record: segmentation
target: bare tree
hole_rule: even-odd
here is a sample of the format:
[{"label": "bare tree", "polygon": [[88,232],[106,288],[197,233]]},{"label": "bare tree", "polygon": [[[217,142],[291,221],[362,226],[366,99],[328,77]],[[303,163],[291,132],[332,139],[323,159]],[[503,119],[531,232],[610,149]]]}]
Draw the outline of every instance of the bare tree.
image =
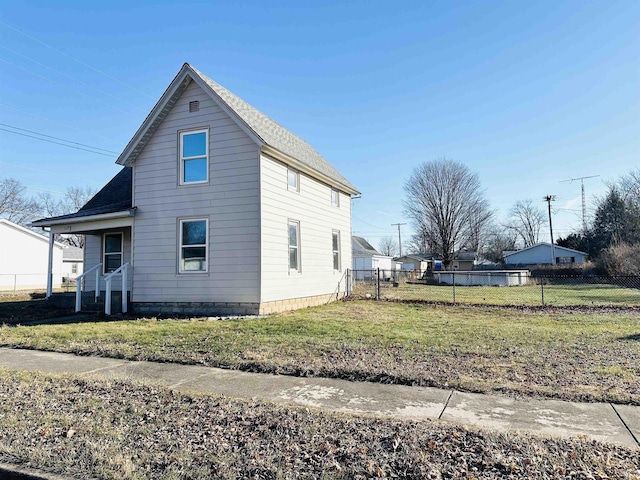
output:
[{"label": "bare tree", "polygon": [[511,251],[516,250],[517,236],[515,232],[509,229],[504,229],[503,227],[494,224],[488,227],[486,238],[486,243],[482,253],[482,257],[496,263],[503,263],[503,255],[505,251]]},{"label": "bare tree", "polygon": [[424,237],[424,245],[432,245],[436,247],[435,253],[441,254],[445,266],[449,266],[455,252],[472,246],[474,235],[488,223],[492,216],[488,202],[482,190],[478,176],[462,164],[449,159],[444,158],[424,163],[416,168],[405,185],[406,196],[404,202],[405,213],[412,221],[417,232]]},{"label": "bare tree", "polygon": [[[41,210],[45,216],[52,217],[74,213],[84,206],[95,194],[96,190],[88,186],[83,187],[68,187],[63,198],[59,200],[55,200],[49,193],[41,194],[38,198]],[[63,242],[72,246],[83,248],[85,242],[84,235],[78,234],[70,234],[68,235],[56,235],[56,240]]]},{"label": "bare tree", "polygon": [[394,257],[398,255],[399,250],[397,241],[393,239],[393,237],[388,236],[386,237],[382,237],[378,245],[379,251],[383,255]]},{"label": "bare tree", "polygon": [[21,225],[26,226],[38,216],[40,211],[40,207],[37,201],[26,196],[25,193],[26,187],[18,180],[10,178],[0,180],[0,217]]},{"label": "bare tree", "polygon": [[505,227],[515,232],[518,238],[522,240],[524,248],[534,245],[539,242],[539,236],[542,225],[546,223],[546,216],[543,209],[535,205],[533,201],[529,199],[522,201],[518,201],[512,208],[510,212],[510,217]]}]

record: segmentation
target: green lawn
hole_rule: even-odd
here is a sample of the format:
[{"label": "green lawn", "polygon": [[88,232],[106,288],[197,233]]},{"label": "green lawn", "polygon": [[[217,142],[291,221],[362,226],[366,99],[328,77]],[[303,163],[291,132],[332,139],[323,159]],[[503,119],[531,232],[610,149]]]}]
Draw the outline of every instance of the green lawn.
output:
[{"label": "green lawn", "polygon": [[[440,302],[497,305],[525,305],[530,306],[541,305],[544,297],[544,305],[561,306],[592,305],[605,306],[609,305],[618,306],[640,306],[640,289],[606,284],[555,284],[502,287],[480,286],[456,286],[454,299],[454,288],[449,285],[430,285],[406,283],[400,283],[398,287],[394,287],[389,283],[381,283],[381,298],[391,300],[408,300]],[[372,284],[361,282],[354,287],[354,295],[358,297],[374,296],[375,292]]]},{"label": "green lawn", "polygon": [[597,312],[586,313],[540,312],[498,308],[408,304],[391,302],[350,301],[258,319],[200,320],[159,320],[151,319],[27,327],[0,327],[0,345],[109,356],[121,358],[188,363],[297,375],[313,375],[372,381],[427,385],[481,392],[500,392],[588,401],[607,401],[640,404],[640,322],[634,313]]}]

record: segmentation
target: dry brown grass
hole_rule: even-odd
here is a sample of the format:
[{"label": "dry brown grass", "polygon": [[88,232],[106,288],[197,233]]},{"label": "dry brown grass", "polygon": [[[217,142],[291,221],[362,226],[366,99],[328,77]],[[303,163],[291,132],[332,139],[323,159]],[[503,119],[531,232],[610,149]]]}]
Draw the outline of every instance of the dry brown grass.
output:
[{"label": "dry brown grass", "polygon": [[569,440],[547,439],[525,435],[493,433],[431,421],[415,422],[325,413],[307,408],[282,406],[261,402],[234,400],[222,397],[179,394],[166,388],[116,380],[105,381],[0,370],[0,461],[8,462],[81,478],[136,480],[151,479],[254,478],[328,478],[361,479],[373,477],[511,479],[564,478],[587,479],[640,479],[640,460],[637,451],[579,438]]}]

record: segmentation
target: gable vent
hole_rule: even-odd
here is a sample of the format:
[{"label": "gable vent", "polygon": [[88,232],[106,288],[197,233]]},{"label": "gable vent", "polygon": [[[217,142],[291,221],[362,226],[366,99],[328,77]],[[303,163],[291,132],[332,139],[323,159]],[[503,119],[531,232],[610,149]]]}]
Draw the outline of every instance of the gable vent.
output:
[{"label": "gable vent", "polygon": [[199,101],[192,101],[190,102],[189,103],[189,112],[191,113],[200,111],[199,110]]}]

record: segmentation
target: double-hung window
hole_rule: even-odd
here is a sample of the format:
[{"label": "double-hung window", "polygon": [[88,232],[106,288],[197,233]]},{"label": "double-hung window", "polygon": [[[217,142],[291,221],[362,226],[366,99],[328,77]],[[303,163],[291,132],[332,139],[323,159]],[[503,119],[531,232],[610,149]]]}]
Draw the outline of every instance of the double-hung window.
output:
[{"label": "double-hung window", "polygon": [[333,265],[333,271],[339,271],[341,267],[340,250],[340,232],[335,230],[332,233],[332,243]]},{"label": "double-hung window", "polygon": [[208,219],[189,219],[187,220],[180,220],[179,271],[179,273],[187,273],[208,272]]},{"label": "double-hung window", "polygon": [[294,191],[298,192],[299,190],[299,172],[295,170],[288,168],[287,173],[288,188],[290,191]]},{"label": "double-hung window", "polygon": [[103,273],[106,274],[113,272],[119,268],[122,264],[123,256],[123,233],[105,233],[103,239]]},{"label": "double-hung window", "polygon": [[179,150],[180,154],[180,185],[204,183],[208,182],[208,129],[194,131],[180,132]]},{"label": "double-hung window", "polygon": [[300,227],[299,222],[290,220],[288,223],[288,234],[289,256],[289,272],[301,272],[300,253]]},{"label": "double-hung window", "polygon": [[331,189],[331,202],[332,206],[337,207],[339,207],[339,193],[337,190],[333,189]]}]

